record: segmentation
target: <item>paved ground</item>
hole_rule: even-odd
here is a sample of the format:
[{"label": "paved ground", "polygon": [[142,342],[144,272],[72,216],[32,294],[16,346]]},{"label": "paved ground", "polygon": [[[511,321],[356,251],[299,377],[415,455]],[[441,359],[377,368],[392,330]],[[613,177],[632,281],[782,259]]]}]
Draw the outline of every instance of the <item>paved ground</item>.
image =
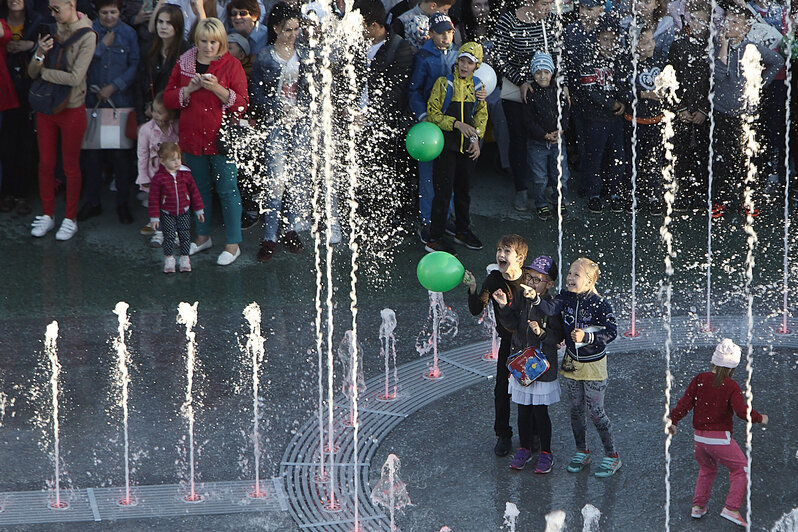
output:
[{"label": "paved ground", "polygon": [[[182,400],[184,339],[175,317],[178,302],[199,301],[198,356],[202,363],[203,410],[198,414],[197,438],[202,450],[197,469],[205,481],[249,479],[247,456],[248,399],[235,390],[241,376],[242,309],[253,300],[261,305],[268,360],[264,369],[267,438],[262,475],[273,476],[293,431],[315,412],[316,385],[315,358],[306,354],[314,347],[315,277],[312,252],[295,257],[283,253],[266,266],[255,261],[259,229],[245,233],[242,258],[229,268],[215,266],[217,251],[196,257],[191,275],[164,276],[160,271],[161,251],[148,249],[137,229],[147,220],[143,208],[136,208],[134,226],[120,226],[107,196],[105,215],[82,224],[77,237],[66,243],[28,237],[31,216],[0,215],[0,390],[10,398],[0,429],[0,491],[42,490],[52,474],[41,431],[29,422],[44,405],[29,392],[44,383],[41,371],[43,331],[52,319],[60,323],[59,353],[63,366],[62,455],[68,482],[77,487],[119,486],[122,481],[118,424],[110,398],[111,339],[116,329],[115,304],[122,299],[130,304],[132,326],[129,344],[135,364],[131,394],[131,434],[135,484],[177,483],[184,468],[178,453],[185,430],[177,411]],[[556,508],[567,510],[569,529],[579,529],[578,510],[588,501],[603,511],[603,530],[659,530],[664,516],[663,447],[659,426],[664,370],[660,352],[619,355],[610,365],[614,380],[608,402],[626,464],[618,477],[605,482],[564,472],[562,460],[552,476],[541,478],[528,471],[512,474],[492,453],[490,383],[441,401],[405,421],[389,436],[374,463],[393,451],[403,459],[405,478],[414,505],[399,521],[405,530],[436,530],[445,523],[457,531],[498,530],[506,501],[516,502],[520,508],[519,530],[543,530],[543,513]],[[794,430],[796,354],[784,351],[758,354],[754,380],[756,406],[773,416],[772,428],[755,432],[753,505],[757,530],[770,525],[798,503],[796,484],[798,439]],[[381,372],[378,341],[379,311],[386,306],[397,310],[399,363],[416,359],[415,338],[426,317],[427,295],[415,279],[415,265],[424,252],[414,239],[397,247],[393,263],[365,263],[359,284],[358,320],[367,378]],[[588,215],[577,202],[565,222],[564,255],[568,260],[584,254],[601,262],[601,285],[623,318],[631,313],[630,271],[631,233],[628,215]],[[493,259],[493,244],[502,233],[517,232],[529,238],[532,253],[557,253],[557,226],[511,210],[511,180],[483,165],[472,189],[475,232],[487,243],[483,251],[461,251],[460,259],[479,276]],[[704,313],[706,215],[679,215],[672,224],[675,241],[674,313]],[[738,216],[716,226],[713,313],[743,314],[745,236]],[[755,223],[760,240],[756,255],[754,311],[762,316],[778,312],[781,305],[781,224],[776,200]],[[288,515],[239,515],[54,526],[52,530],[244,530],[294,530]],[[661,315],[660,283],[663,278],[663,247],[658,238],[661,219],[639,216],[636,309],[639,315]],[[674,449],[673,530],[724,530],[714,514],[697,528],[685,517],[695,471],[686,430],[678,436]],[[335,344],[350,325],[347,250],[335,248]],[[446,345],[455,346],[485,338],[485,330],[468,315],[462,287],[445,296],[460,317],[460,334]],[[563,403],[553,409],[556,455],[564,459],[572,451]],[[704,366],[707,352],[685,353],[675,387],[682,391],[691,374]],[[718,508],[725,484],[719,477],[713,508]],[[41,525],[18,528],[41,531]]]}]

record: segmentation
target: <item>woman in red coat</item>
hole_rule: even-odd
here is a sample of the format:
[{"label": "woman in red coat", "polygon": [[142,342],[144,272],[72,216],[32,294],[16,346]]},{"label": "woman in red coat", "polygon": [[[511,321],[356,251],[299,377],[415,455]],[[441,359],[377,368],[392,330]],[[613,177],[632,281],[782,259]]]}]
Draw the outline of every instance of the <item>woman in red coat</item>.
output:
[{"label": "woman in red coat", "polygon": [[[0,128],[2,128],[2,117],[5,110],[13,109],[19,107],[19,102],[17,98],[16,91],[13,85],[10,74],[6,64],[6,47],[12,37],[12,33],[5,19],[0,19]],[[0,163],[0,184],[1,186],[3,177],[2,166]]]},{"label": "woman in red coat", "polygon": [[240,256],[241,228],[241,201],[237,183],[237,168],[234,161],[217,152],[217,139],[225,110],[239,115],[246,110],[248,103],[248,91],[246,77],[240,62],[229,54],[226,33],[221,22],[214,18],[207,18],[197,24],[195,35],[196,46],[182,55],[173,70],[164,94],[164,102],[167,107],[181,110],[179,125],[179,143],[183,153],[183,161],[191,170],[205,206],[205,221],[197,224],[198,239],[191,244],[191,254],[211,248],[212,207],[211,186],[212,182],[220,199],[225,230],[226,245],[216,264],[229,265]]}]

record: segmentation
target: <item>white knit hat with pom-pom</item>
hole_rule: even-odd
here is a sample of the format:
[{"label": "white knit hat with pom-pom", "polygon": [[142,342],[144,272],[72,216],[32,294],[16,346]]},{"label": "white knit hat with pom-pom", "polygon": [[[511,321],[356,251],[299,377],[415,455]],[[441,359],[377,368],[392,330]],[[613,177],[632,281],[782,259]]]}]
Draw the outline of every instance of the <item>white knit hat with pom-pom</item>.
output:
[{"label": "white knit hat with pom-pom", "polygon": [[717,346],[712,357],[712,364],[719,367],[736,368],[739,364],[741,356],[741,349],[730,338],[724,338]]}]

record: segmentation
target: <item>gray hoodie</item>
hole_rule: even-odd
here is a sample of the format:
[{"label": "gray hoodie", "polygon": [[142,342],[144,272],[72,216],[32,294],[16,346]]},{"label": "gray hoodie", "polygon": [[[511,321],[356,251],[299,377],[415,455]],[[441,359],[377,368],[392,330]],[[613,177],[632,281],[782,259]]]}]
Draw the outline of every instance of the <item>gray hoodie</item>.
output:
[{"label": "gray hoodie", "polygon": [[725,66],[716,56],[715,65],[714,107],[716,111],[728,115],[738,117],[742,115],[745,109],[743,96],[745,83],[741,62],[747,45],[756,46],[762,57],[762,62],[765,67],[762,74],[762,87],[770,83],[784,65],[784,58],[776,52],[763,45],[754,43],[746,39],[737,46],[728,45],[727,62]]}]

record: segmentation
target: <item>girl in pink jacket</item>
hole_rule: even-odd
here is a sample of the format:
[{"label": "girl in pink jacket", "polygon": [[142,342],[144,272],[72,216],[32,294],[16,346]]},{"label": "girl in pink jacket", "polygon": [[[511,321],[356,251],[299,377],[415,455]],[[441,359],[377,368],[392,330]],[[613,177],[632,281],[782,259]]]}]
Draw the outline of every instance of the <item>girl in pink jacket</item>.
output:
[{"label": "girl in pink jacket", "polygon": [[182,158],[179,144],[172,142],[163,142],[158,150],[161,165],[150,182],[149,203],[150,226],[155,230],[163,231],[164,273],[174,273],[176,264],[173,252],[175,233],[178,235],[180,244],[180,257],[179,266],[181,272],[191,272],[191,266],[189,258],[191,219],[191,210],[195,210],[199,223],[204,221],[204,207],[200,194],[189,169],[182,165]]}]

